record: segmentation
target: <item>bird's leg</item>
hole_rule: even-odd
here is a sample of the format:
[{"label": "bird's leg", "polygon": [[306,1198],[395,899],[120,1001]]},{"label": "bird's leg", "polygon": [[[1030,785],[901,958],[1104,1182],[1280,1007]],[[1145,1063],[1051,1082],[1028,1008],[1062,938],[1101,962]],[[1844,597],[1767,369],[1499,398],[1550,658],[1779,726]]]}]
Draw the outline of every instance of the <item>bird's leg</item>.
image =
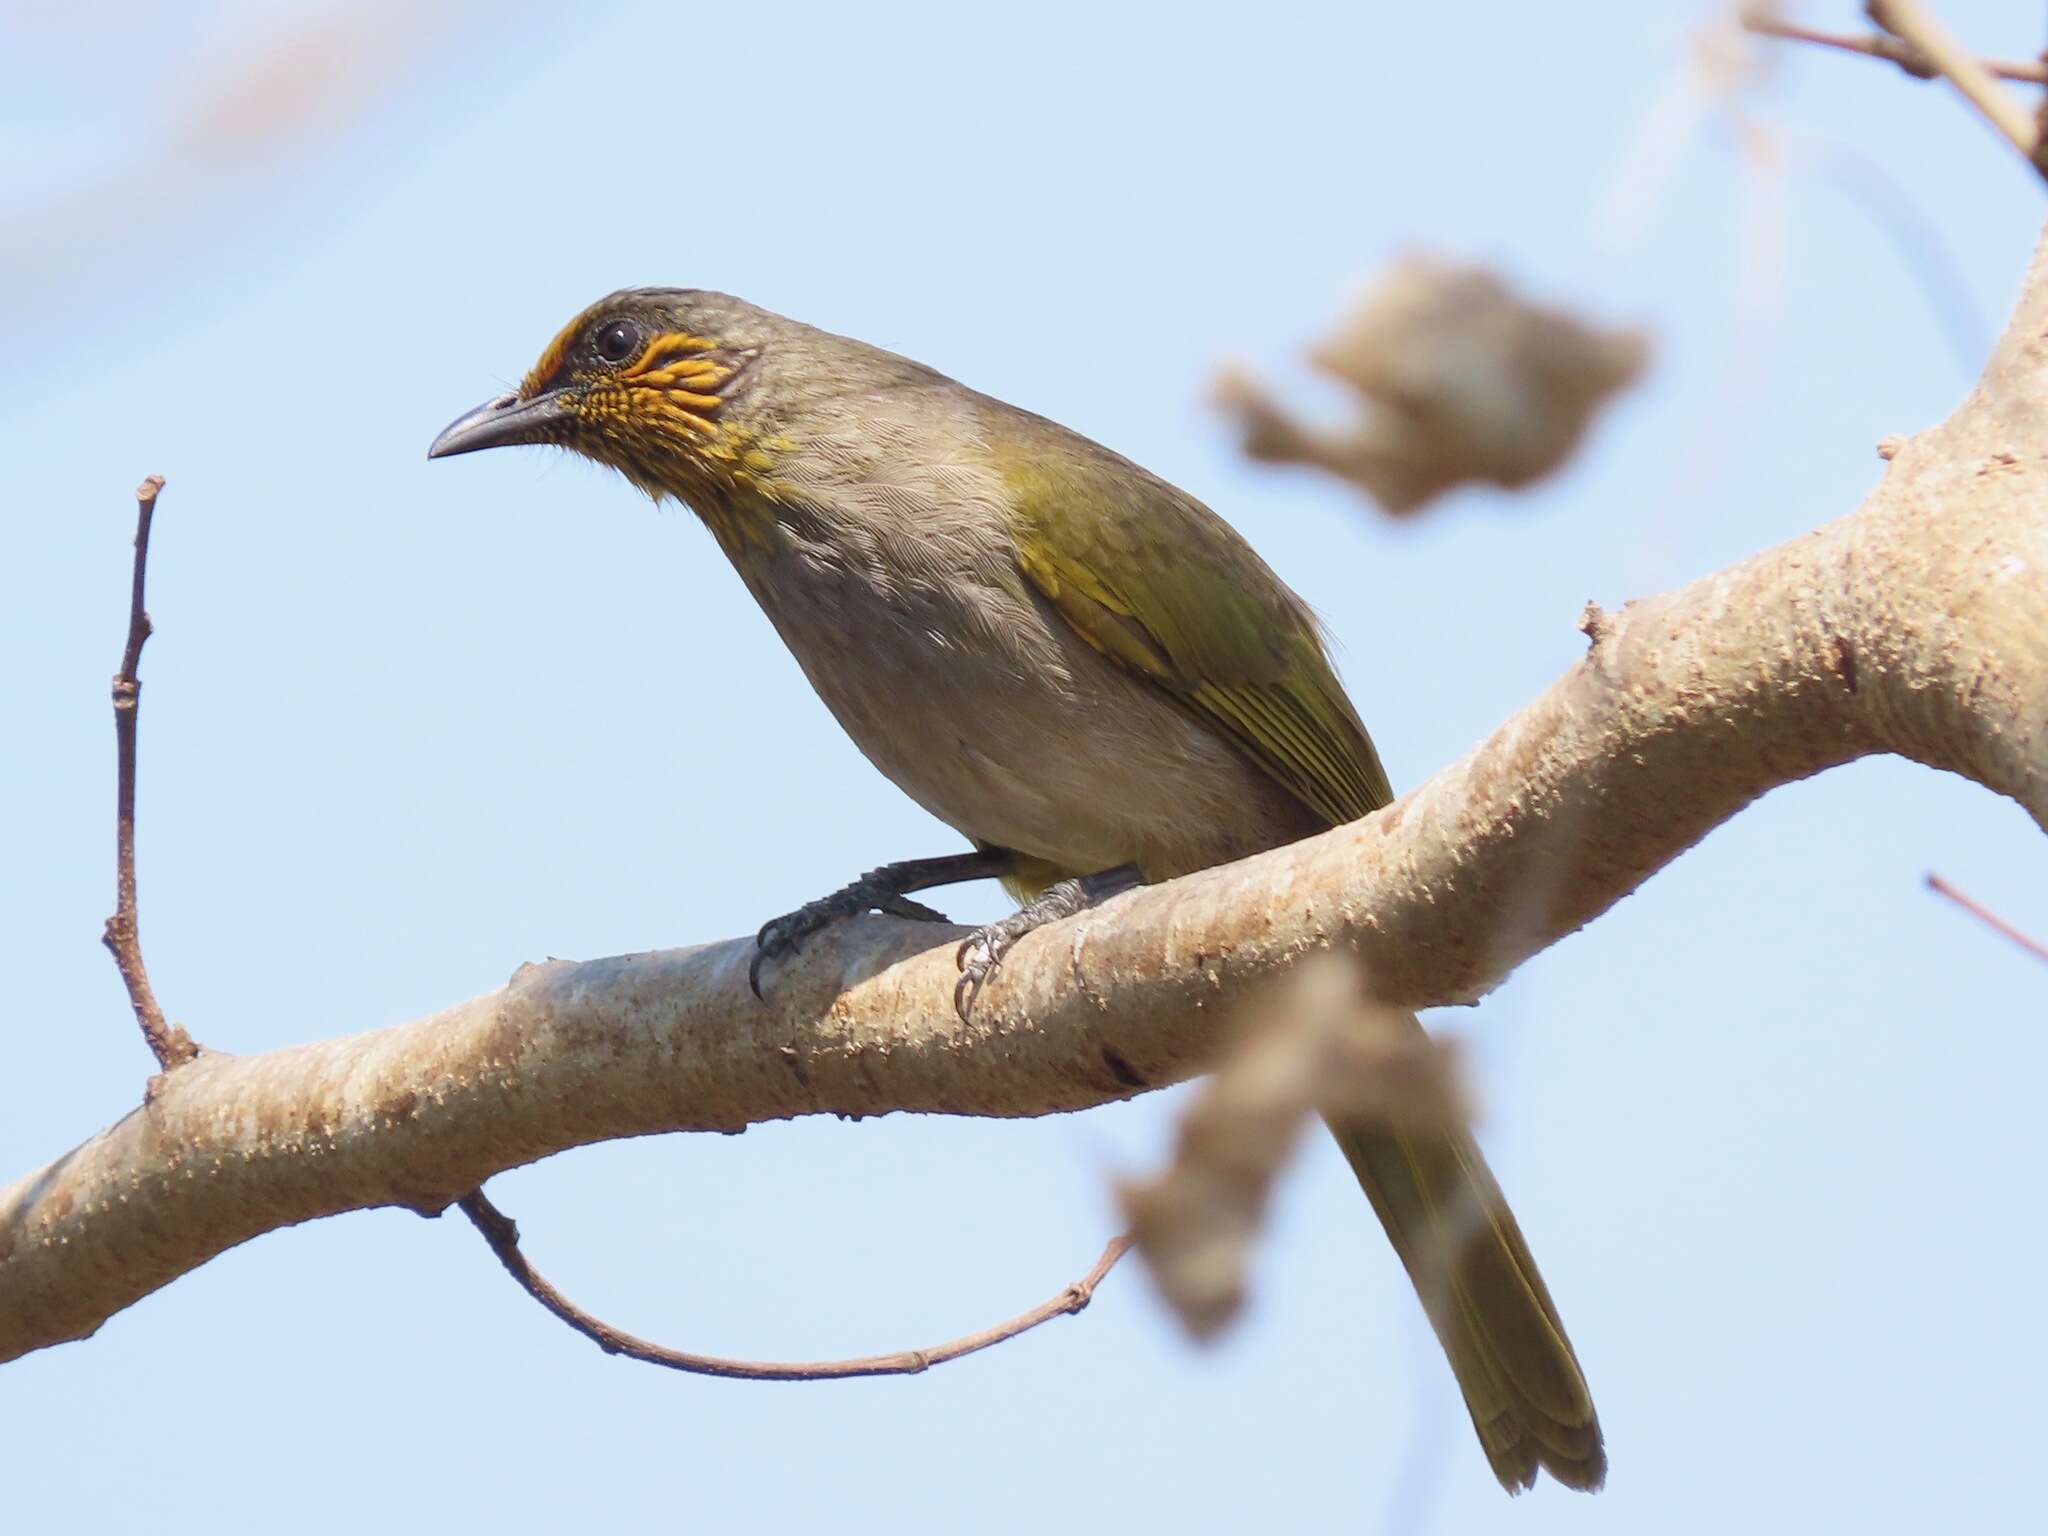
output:
[{"label": "bird's leg", "polygon": [[802,941],[838,920],[872,911],[923,921],[946,922],[945,914],[907,898],[911,892],[978,879],[1004,876],[1013,870],[1016,856],[1007,849],[989,848],[968,853],[892,863],[867,872],[838,891],[764,924],[757,934],[757,949],[749,968],[749,984],[757,998],[761,996],[760,973],[766,960],[797,951]]},{"label": "bird's leg", "polygon": [[961,975],[955,991],[956,1011],[965,1022],[986,980],[996,972],[1010,948],[1022,937],[1040,927],[1084,911],[1143,883],[1138,866],[1129,863],[1053,884],[1009,916],[976,932],[961,944],[956,956]]}]

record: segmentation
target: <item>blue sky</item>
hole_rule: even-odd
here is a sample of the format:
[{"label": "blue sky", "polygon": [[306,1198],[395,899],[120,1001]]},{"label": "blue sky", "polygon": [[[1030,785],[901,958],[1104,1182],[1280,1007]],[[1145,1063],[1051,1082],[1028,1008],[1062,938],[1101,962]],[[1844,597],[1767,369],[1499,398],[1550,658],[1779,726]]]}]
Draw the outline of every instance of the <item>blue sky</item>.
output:
[{"label": "blue sky", "polygon": [[[912,5],[384,9],[210,4],[0,11],[0,460],[8,534],[0,586],[0,958],[16,996],[0,1093],[0,1179],[55,1156],[134,1104],[147,1062],[97,938],[111,896],[108,677],[118,654],[135,481],[163,472],[143,736],[143,928],[160,995],[209,1046],[244,1052],[397,1021],[496,986],[518,965],[738,934],[878,861],[956,847],[842,738],[701,528],[595,469],[535,450],[427,464],[433,432],[520,373],[564,319],[607,290],[644,282],[714,286],[911,354],[1106,441],[1211,501],[1320,609],[1397,785],[1426,777],[1526,700],[1581,650],[1577,612],[1684,581],[1851,509],[1879,470],[1874,442],[1936,421],[1967,388],[2035,241],[2041,189],[1948,95],[1869,62],[1785,53],[1751,99],[1752,147],[1711,116],[1647,198],[1615,196],[1682,68],[1696,6],[1074,5]],[[1132,1267],[1080,1318],[923,1378],[791,1388],[682,1379],[600,1356],[509,1286],[467,1224],[375,1212],[274,1235],[221,1258],[74,1344],[0,1369],[0,1442],[23,1529],[734,1529],[1350,1528],[1391,1531],[2003,1530],[2032,1524],[2038,1486],[2043,1038],[2040,967],[1921,890],[1933,867],[2023,924],[2048,931],[2039,834],[2010,803],[1904,763],[1871,761],[1771,795],[1449,1028],[1469,1043],[1494,1158],[1573,1332],[1610,1436],[1607,1493],[1499,1495],[1392,1255],[1332,1147],[1315,1144],[1286,1184],[1244,1325],[1204,1351],[1178,1337]],[[1179,1094],[1031,1124],[826,1120],[582,1150],[492,1182],[551,1278],[620,1325],[695,1349],[802,1357],[930,1343],[1022,1308],[1081,1272],[1112,1228],[1108,1181],[1163,1154]],[[1322,404],[1294,360],[1372,270],[1414,247],[1496,263],[1533,292],[1652,330],[1655,365],[1568,471],[1528,497],[1466,496],[1399,528],[1315,478],[1244,464],[1206,398],[1219,363],[1239,358]],[[1942,12],[1986,51],[2025,55],[2039,19],[1956,0]]]}]

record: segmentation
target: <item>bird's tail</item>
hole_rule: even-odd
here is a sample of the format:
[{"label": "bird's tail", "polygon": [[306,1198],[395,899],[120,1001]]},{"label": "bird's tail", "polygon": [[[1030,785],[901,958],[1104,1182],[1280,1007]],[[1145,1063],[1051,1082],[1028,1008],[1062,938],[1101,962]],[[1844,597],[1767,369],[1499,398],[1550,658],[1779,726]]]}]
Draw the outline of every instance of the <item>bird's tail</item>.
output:
[{"label": "bird's tail", "polygon": [[1330,1127],[1386,1228],[1443,1346],[1494,1474],[1511,1493],[1531,1486],[1540,1467],[1568,1487],[1590,1491],[1601,1486],[1607,1469],[1602,1435],[1585,1380],[1555,1307],[1499,1187],[1473,1141],[1460,1130],[1422,1135],[1333,1122]]}]

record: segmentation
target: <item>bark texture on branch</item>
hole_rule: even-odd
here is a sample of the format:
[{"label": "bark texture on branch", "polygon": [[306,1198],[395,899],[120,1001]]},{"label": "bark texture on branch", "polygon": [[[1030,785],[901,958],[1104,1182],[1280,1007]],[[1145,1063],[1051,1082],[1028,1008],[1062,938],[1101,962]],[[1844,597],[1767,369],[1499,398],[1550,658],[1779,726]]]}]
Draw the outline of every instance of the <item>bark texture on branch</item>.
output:
[{"label": "bark texture on branch", "polygon": [[503,990],[405,1026],[248,1057],[208,1054],[166,1075],[150,1103],[0,1194],[0,1360],[90,1334],[112,1314],[233,1245],[283,1225],[382,1204],[437,1210],[504,1169],[608,1137],[718,1129],[817,1112],[1026,1116],[1082,1108],[1183,1079],[1208,1065],[1230,1019],[1303,955],[1329,946],[1357,952],[1379,997],[1406,1008],[1476,999],[1524,959],[1583,925],[1756,796],[1860,755],[1887,751],[1973,778],[2048,823],[2048,285],[2038,255],[2016,315],[1978,387],[1947,423],[1908,441],[1858,513],[1671,593],[1585,618],[1589,653],[1477,748],[1380,814],[1298,845],[1126,897],[1024,940],[965,1025],[952,1012],[952,931],[881,917],[843,925],[773,972],[765,1004],[747,990],[748,942],[523,968]]}]

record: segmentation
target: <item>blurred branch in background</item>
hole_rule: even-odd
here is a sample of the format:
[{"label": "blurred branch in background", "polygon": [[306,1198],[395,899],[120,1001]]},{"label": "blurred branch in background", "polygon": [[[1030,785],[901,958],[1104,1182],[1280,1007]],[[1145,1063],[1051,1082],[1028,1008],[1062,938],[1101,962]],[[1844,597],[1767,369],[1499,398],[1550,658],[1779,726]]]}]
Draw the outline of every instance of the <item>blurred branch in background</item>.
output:
[{"label": "blurred branch in background", "polygon": [[[1595,222],[1601,260],[1588,285],[1598,287],[1608,273],[1636,260],[1642,236],[1683,159],[1712,128],[1733,147],[1738,170],[1739,209],[1732,224],[1737,281],[1734,319],[1713,400],[1697,421],[1683,450],[1669,455],[1673,468],[1663,489],[1645,495],[1638,580],[1654,581],[1676,564],[1676,551],[1727,487],[1736,463],[1726,446],[1756,432],[1767,379],[1783,339],[1782,310],[1789,244],[1786,128],[1765,109],[1774,53],[1744,33],[1737,5],[1723,4],[1690,31],[1679,65],[1657,92],[1618,167]],[[1965,364],[1972,371],[1980,364],[1985,336],[1979,334]]]},{"label": "blurred branch in background", "polygon": [[1962,46],[1931,8],[1913,0],[1866,0],[1865,13],[1882,32],[1863,36],[1830,33],[1788,23],[1779,18],[1776,5],[1748,5],[1740,11],[1741,26],[1753,33],[1888,60],[1919,80],[1946,79],[1983,118],[2023,156],[2044,179],[2048,179],[2048,140],[2044,140],[2039,110],[2031,111],[2001,86],[2000,80],[2034,84],[2048,83],[2048,66],[1983,60]]},{"label": "blurred branch in background", "polygon": [[[1779,18],[1775,5],[1750,5],[1742,8],[1741,25],[1755,34],[1888,60],[1919,80],[1935,79],[1941,72],[1932,58],[1921,48],[1891,33],[1845,34],[1798,25]],[[2021,83],[2048,84],[2048,67],[2039,62],[2021,62],[1987,59],[1980,61],[1983,71],[1997,78]]]},{"label": "blurred branch in background", "polygon": [[1865,10],[1871,21],[1926,59],[1936,73],[1947,79],[1981,116],[2014,146],[2042,178],[2048,179],[2048,157],[2037,117],[2009,94],[1979,59],[1962,47],[1932,10],[1915,0],[1866,0]]},{"label": "blurred branch in background", "polygon": [[457,56],[470,63],[511,35],[522,12],[542,13],[530,3],[487,6],[480,0],[337,0],[264,10],[210,3],[52,6],[0,0],[9,45],[0,72],[7,136],[19,145],[32,143],[0,191],[0,320],[26,316],[134,251],[133,230],[148,226],[156,255],[236,214],[288,196],[306,183],[305,169]]},{"label": "blurred branch in background", "polygon": [[[1763,386],[1780,354],[1791,206],[1816,180],[1832,186],[1860,206],[1913,272],[1952,345],[1964,378],[1977,372],[1993,332],[1971,302],[1945,237],[1891,167],[1869,154],[1853,131],[1805,131],[1785,120],[1765,90],[1783,53],[1762,39],[1795,40],[1918,65],[1923,57],[1887,33],[1861,38],[1817,31],[1782,21],[1776,4],[1730,3],[1693,29],[1681,66],[1656,96],[1616,175],[1598,220],[1603,270],[1634,259],[1641,235],[1683,158],[1711,126],[1732,143],[1741,173],[1740,216],[1735,222],[1739,282],[1735,317],[1720,385],[1687,450],[1677,455],[1668,489],[1647,498],[1646,547],[1638,562],[1650,581],[1672,566],[1676,547],[1723,492],[1736,461],[1725,448],[1758,432]],[[2039,72],[2030,66],[2010,66],[2026,79]]]},{"label": "blurred branch in background", "polygon": [[1309,353],[1314,366],[1354,389],[1364,410],[1350,430],[1313,427],[1294,418],[1241,369],[1225,372],[1216,386],[1222,404],[1240,420],[1246,453],[1263,461],[1315,465],[1356,485],[1394,516],[1407,516],[1461,484],[1524,487],[1558,467],[1577,445],[1601,404],[1640,375],[1647,358],[1647,341],[1637,332],[1596,328],[1560,311],[1529,305],[1488,272],[1417,255],[1398,264],[1366,293],[1345,322]]}]

